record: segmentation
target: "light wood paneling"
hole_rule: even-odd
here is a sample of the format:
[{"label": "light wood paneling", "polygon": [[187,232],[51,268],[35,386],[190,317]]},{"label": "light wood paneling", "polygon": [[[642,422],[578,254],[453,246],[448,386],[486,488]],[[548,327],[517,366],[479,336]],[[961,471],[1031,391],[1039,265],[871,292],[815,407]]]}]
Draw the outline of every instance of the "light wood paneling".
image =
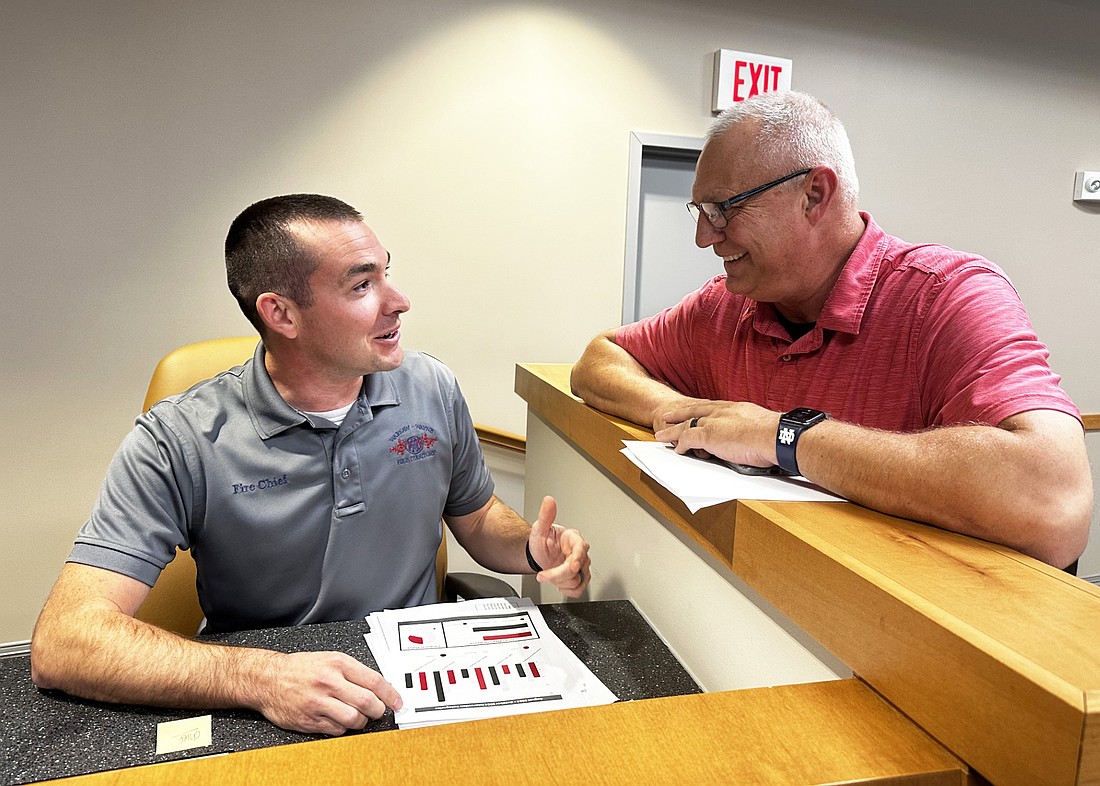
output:
[{"label": "light wood paneling", "polygon": [[222,783],[280,785],[301,783],[539,785],[692,783],[697,784],[884,784],[912,786],[962,786],[966,767],[856,679],[763,689],[685,696],[358,736],[248,751],[224,756],[96,774],[58,782],[83,786]]},{"label": "light wood paneling", "polygon": [[1100,661],[1081,644],[1081,636],[1097,637],[1081,626],[1100,632],[1100,600],[1094,587],[1071,577],[1052,576],[983,543],[937,531],[934,538],[925,537],[928,528],[850,506],[804,505],[785,506],[747,501],[739,512],[733,570],[840,658],[879,692],[996,784],[1075,783],[1086,707],[1082,685],[1100,685]]}]

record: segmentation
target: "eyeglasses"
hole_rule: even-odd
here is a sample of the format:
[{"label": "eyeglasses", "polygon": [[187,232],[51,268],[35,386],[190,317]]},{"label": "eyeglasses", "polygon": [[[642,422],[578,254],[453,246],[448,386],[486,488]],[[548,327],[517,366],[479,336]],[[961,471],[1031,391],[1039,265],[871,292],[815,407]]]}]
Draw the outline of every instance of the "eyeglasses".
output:
[{"label": "eyeglasses", "polygon": [[700,215],[705,216],[708,222],[716,229],[724,229],[728,223],[726,212],[739,203],[762,193],[789,180],[809,173],[813,168],[806,168],[738,194],[720,202],[706,202],[700,203],[688,202],[686,206],[694,222],[698,223]]}]

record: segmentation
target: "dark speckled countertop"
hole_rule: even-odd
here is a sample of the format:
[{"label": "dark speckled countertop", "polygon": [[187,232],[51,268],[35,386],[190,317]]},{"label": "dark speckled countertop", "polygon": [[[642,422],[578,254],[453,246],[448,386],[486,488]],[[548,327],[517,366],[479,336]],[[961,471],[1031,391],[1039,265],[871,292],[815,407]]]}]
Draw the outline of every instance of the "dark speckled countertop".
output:
[{"label": "dark speckled countertop", "polygon": [[[0,658],[0,784],[20,784],[105,770],[319,739],[324,737],[281,730],[253,711],[238,710],[173,710],[109,704],[73,698],[58,692],[38,690],[30,681],[28,657]],[[628,600],[540,605],[546,623],[621,701],[700,693],[698,686]],[[345,651],[375,669],[377,664],[362,636],[369,628],[365,621],[344,622],[251,631],[205,637],[222,643],[260,647],[287,652],[333,650]],[[213,745],[173,754],[154,755],[158,723],[203,715],[212,714]],[[368,724],[363,733],[395,729],[392,713]]]}]

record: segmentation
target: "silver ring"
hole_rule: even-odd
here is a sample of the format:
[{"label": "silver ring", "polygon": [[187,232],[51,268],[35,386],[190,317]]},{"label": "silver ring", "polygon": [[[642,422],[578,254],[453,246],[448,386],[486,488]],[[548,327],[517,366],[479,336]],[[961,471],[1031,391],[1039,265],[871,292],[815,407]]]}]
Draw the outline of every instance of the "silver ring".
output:
[{"label": "silver ring", "polygon": [[698,426],[700,418],[696,417],[690,420],[689,424],[689,428],[695,428]]}]

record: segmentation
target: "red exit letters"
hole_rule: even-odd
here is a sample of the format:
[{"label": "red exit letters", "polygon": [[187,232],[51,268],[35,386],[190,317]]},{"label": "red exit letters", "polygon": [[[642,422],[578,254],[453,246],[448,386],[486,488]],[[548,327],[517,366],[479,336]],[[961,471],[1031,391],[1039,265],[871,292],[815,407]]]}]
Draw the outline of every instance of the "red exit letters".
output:
[{"label": "red exit letters", "polygon": [[771,65],[736,59],[734,69],[734,77],[732,98],[734,102],[739,102],[762,93],[772,92],[779,89],[779,79],[783,69],[778,65]]},{"label": "red exit letters", "polygon": [[761,94],[791,89],[791,75],[793,64],[792,60],[766,55],[723,49],[715,52],[714,68],[713,111],[718,112],[736,103]]}]

